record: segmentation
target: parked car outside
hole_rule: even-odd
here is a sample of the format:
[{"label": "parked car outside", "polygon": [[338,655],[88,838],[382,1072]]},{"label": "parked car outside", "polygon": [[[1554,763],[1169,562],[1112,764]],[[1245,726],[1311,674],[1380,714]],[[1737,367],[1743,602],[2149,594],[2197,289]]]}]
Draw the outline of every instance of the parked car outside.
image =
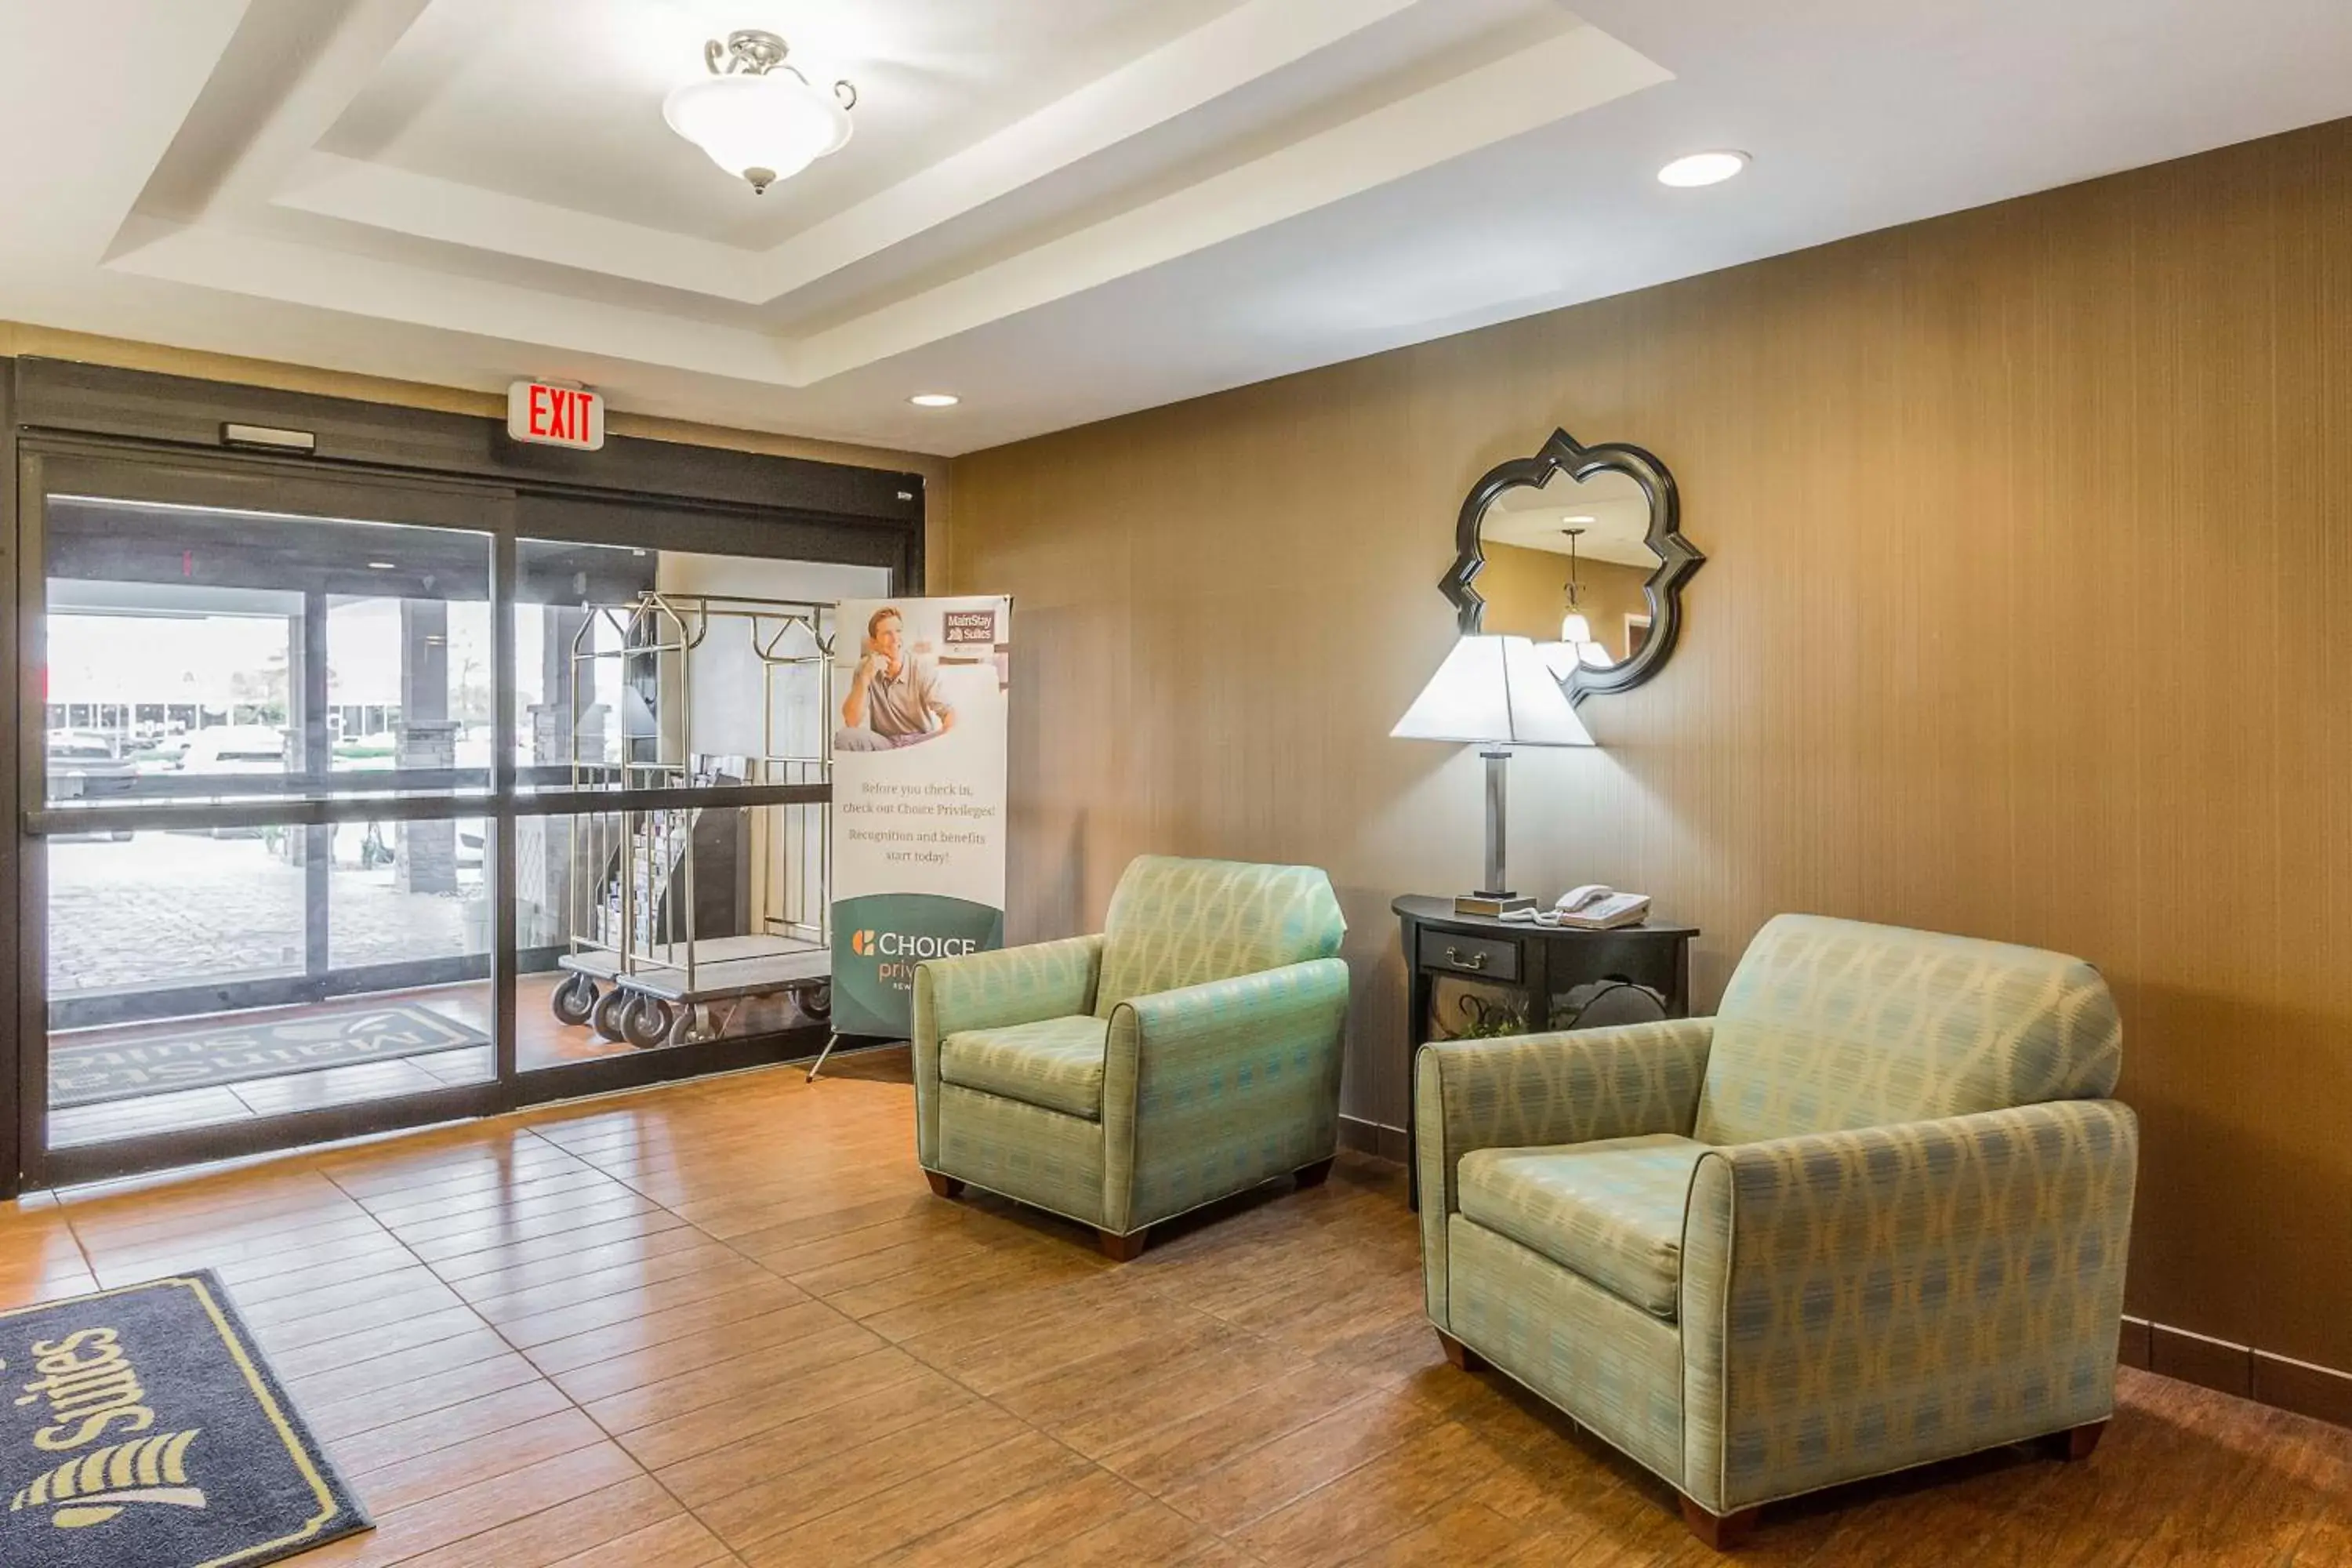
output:
[{"label": "parked car outside", "polygon": [[205,729],[193,733],[180,762],[180,771],[190,773],[246,774],[283,773],[287,769],[284,732],[275,727],[257,725],[229,725]]},{"label": "parked car outside", "polygon": [[[64,729],[47,731],[46,751],[49,798],[54,801],[96,798],[125,793],[137,767],[120,753],[111,737],[100,731]],[[126,841],[133,835],[119,829],[109,834],[56,835],[62,838]]]}]

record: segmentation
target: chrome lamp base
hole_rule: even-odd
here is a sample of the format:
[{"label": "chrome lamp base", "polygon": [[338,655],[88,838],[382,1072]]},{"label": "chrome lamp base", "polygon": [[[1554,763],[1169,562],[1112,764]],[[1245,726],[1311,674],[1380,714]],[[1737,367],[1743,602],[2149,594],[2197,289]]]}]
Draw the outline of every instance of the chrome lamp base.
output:
[{"label": "chrome lamp base", "polygon": [[1497,918],[1516,910],[1534,909],[1537,900],[1508,890],[1504,850],[1507,834],[1507,786],[1506,769],[1510,756],[1507,751],[1498,749],[1481,752],[1486,766],[1486,829],[1484,882],[1477,890],[1455,896],[1454,913]]}]

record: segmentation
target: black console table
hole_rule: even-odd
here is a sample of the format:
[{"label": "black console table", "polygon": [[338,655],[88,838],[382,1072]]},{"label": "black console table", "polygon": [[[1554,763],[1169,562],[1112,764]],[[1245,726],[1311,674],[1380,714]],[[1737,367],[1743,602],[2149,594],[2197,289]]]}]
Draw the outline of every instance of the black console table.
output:
[{"label": "black console table", "polygon": [[[1654,923],[1595,931],[1455,913],[1451,897],[1403,896],[1391,904],[1400,920],[1409,982],[1407,1019],[1408,1156],[1414,1203],[1418,1202],[1418,1169],[1412,1156],[1417,1049],[1432,1038],[1452,1037],[1433,1016],[1440,981],[1451,978],[1490,988],[1517,1003],[1517,1018],[1495,1032],[1535,1032],[1573,1026],[1560,1007],[1570,994],[1609,981],[1641,987],[1655,1000],[1643,1003],[1664,1017],[1689,1016],[1689,942],[1700,933],[1695,927]],[[1607,994],[1592,994],[1596,1014]]]}]

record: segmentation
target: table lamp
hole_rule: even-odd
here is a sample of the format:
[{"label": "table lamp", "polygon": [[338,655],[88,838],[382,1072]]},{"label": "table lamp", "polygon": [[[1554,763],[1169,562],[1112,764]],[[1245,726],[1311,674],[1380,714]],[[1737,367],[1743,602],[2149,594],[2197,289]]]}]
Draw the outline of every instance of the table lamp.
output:
[{"label": "table lamp", "polygon": [[1506,771],[1511,745],[1590,746],[1595,743],[1530,638],[1475,634],[1462,637],[1391,731],[1391,737],[1480,744],[1486,767],[1485,881],[1478,890],[1455,898],[1456,913],[1497,916],[1535,904],[1508,889],[1506,869]]}]

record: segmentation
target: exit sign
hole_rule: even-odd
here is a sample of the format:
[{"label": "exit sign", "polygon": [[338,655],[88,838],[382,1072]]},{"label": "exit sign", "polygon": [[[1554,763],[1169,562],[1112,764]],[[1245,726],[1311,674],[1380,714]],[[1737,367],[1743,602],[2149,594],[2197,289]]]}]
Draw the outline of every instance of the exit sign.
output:
[{"label": "exit sign", "polygon": [[578,388],[526,381],[509,384],[508,434],[518,442],[552,445],[595,451],[604,444],[605,402],[599,394]]}]

